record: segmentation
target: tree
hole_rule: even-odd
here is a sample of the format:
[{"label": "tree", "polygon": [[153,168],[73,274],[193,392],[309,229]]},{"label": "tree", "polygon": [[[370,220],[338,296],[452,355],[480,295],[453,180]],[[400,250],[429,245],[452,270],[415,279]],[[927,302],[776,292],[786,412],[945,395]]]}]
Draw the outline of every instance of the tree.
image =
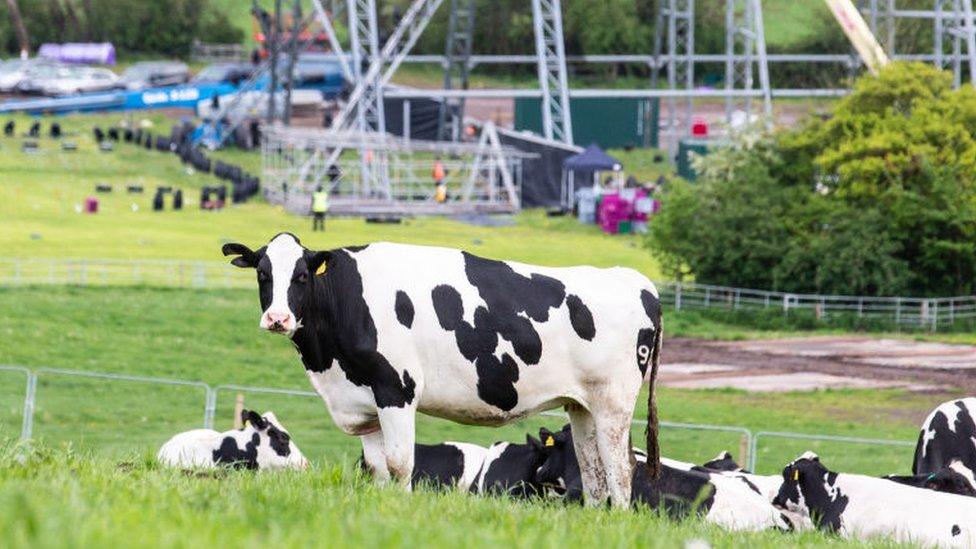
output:
[{"label": "tree", "polygon": [[26,58],[29,54],[30,48],[29,38],[19,7],[17,0],[6,0],[11,20],[18,38],[20,50],[20,54],[22,58]]}]

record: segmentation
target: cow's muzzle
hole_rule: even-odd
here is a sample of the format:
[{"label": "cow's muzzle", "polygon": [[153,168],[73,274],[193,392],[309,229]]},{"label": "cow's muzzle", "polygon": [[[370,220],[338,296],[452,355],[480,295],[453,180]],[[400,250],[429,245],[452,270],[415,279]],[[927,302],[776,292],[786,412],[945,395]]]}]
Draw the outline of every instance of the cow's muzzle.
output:
[{"label": "cow's muzzle", "polygon": [[296,327],[296,323],[293,315],[289,313],[278,313],[266,312],[262,317],[260,327],[274,333],[287,334],[292,333]]}]

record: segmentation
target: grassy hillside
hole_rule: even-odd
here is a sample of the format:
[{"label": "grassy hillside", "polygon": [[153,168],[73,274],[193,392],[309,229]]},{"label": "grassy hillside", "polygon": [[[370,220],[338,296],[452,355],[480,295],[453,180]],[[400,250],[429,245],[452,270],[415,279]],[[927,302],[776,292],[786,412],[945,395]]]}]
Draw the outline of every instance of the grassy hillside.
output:
[{"label": "grassy hillside", "polygon": [[[58,119],[79,145],[79,152],[62,153],[54,140],[42,139],[42,152],[33,155],[20,152],[20,139],[0,137],[0,218],[0,248],[4,257],[171,258],[222,260],[219,246],[230,239],[258,245],[282,230],[299,234],[310,248],[327,248],[382,240],[457,247],[482,255],[549,265],[593,264],[599,266],[627,265],[654,277],[661,276],[657,266],[635,237],[610,237],[593,226],[582,226],[569,218],[548,218],[541,212],[527,212],[515,218],[515,225],[495,228],[474,226],[446,219],[426,218],[407,220],[401,225],[370,225],[359,219],[330,220],[328,233],[311,234],[309,219],[291,215],[258,200],[217,213],[198,210],[198,188],[218,181],[208,175],[190,174],[174,155],[144,150],[121,142],[114,153],[99,153],[90,133],[93,124],[107,125],[118,122],[120,116],[70,116]],[[171,185],[185,190],[186,206],[184,212],[151,212],[152,193],[157,185]],[[111,184],[116,190],[109,195],[98,195],[101,203],[98,215],[79,214],[75,210],[100,182]],[[218,157],[239,163],[255,173],[260,173],[259,154],[223,150]],[[126,184],[145,185],[145,195],[129,195],[124,192]],[[158,116],[149,119],[168,133],[168,121]],[[20,131],[26,130],[28,118],[16,118]],[[51,119],[44,119],[45,132]]]}]

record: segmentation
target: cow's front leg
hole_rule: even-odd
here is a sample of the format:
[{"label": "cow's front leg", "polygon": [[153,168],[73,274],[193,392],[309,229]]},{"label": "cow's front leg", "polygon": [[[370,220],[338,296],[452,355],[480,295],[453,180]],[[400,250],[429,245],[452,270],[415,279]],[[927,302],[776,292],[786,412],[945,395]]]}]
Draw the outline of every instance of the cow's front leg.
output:
[{"label": "cow's front leg", "polygon": [[360,436],[363,449],[363,459],[365,468],[371,473],[374,480],[382,485],[390,481],[390,473],[387,465],[384,447],[383,432],[379,429],[371,433]]},{"label": "cow's front leg", "polygon": [[379,409],[378,414],[383,441],[387,470],[394,481],[410,491],[414,461],[415,443],[415,409],[408,406],[402,407],[391,407]]}]

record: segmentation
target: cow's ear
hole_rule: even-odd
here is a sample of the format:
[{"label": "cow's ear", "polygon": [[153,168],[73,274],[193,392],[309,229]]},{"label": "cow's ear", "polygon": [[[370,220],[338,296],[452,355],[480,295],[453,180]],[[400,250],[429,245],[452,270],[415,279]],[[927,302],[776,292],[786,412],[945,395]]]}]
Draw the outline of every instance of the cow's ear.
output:
[{"label": "cow's ear", "polygon": [[539,440],[533,437],[529,433],[526,436],[526,443],[534,449],[539,450],[543,450],[544,448],[543,443]]},{"label": "cow's ear", "polygon": [[231,260],[231,264],[241,268],[256,268],[259,258],[258,254],[243,244],[237,243],[227,243],[222,246],[222,252],[224,256],[236,255],[239,256]]},{"label": "cow's ear", "polygon": [[265,420],[257,413],[251,410],[242,410],[242,422],[246,428],[249,424],[257,430],[265,429]]},{"label": "cow's ear", "polygon": [[543,446],[547,448],[556,446],[557,442],[555,437],[553,433],[544,427],[540,428],[539,435],[539,440],[542,442]]},{"label": "cow's ear", "polygon": [[324,274],[327,268],[327,263],[332,255],[330,251],[313,251],[309,250],[305,252],[305,258],[307,266],[309,272],[318,275]]}]

